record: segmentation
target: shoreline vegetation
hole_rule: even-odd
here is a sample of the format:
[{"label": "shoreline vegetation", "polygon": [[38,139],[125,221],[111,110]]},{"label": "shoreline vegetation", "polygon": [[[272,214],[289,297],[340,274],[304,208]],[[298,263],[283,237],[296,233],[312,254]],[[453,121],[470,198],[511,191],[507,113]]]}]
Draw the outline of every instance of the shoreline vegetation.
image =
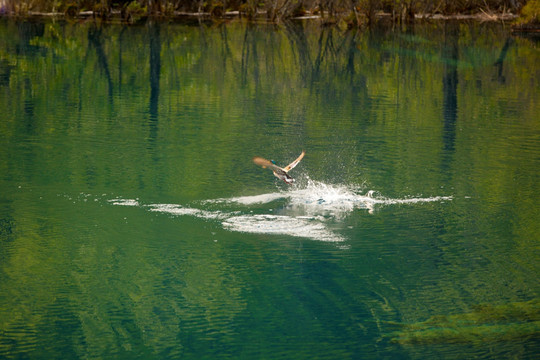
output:
[{"label": "shoreline vegetation", "polygon": [[0,17],[27,18],[45,18],[83,20],[90,19],[131,24],[143,22],[148,19],[214,21],[225,21],[236,18],[273,23],[278,23],[289,20],[317,20],[323,25],[336,25],[343,29],[347,28],[369,26],[379,22],[398,24],[412,23],[419,20],[447,20],[510,21],[514,30],[540,32],[540,0],[463,0],[459,1],[443,0],[197,0],[7,0],[0,0]]}]

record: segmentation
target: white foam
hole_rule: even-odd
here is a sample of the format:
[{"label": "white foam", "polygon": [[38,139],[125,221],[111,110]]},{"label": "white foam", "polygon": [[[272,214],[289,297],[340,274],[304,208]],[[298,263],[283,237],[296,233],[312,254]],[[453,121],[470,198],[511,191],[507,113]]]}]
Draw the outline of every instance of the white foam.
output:
[{"label": "white foam", "polygon": [[453,199],[449,196],[442,196],[422,198],[421,197],[400,199],[393,199],[382,197],[372,190],[362,193],[362,190],[357,186],[327,184],[320,182],[308,180],[307,186],[303,188],[293,188],[284,193],[280,193],[280,196],[289,198],[288,207],[298,213],[304,212],[308,216],[320,215],[331,216],[337,219],[341,219],[356,209],[365,209],[372,213],[379,206],[398,204],[412,204],[428,202],[438,202]]},{"label": "white foam", "polygon": [[222,224],[225,229],[241,232],[265,234],[277,234],[309,238],[314,240],[332,242],[340,242],[344,240],[342,237],[327,229],[324,224],[313,219],[287,216],[258,214],[260,215],[248,215],[234,216],[227,219]]},{"label": "white foam", "polygon": [[[329,220],[336,222],[343,220],[356,209],[363,209],[372,214],[377,207],[395,204],[413,204],[427,202],[437,202],[451,200],[451,196],[442,196],[422,198],[421,197],[398,199],[387,198],[380,196],[374,191],[368,191],[364,193],[358,187],[352,186],[329,184],[308,180],[306,187],[294,186],[282,191],[250,196],[214,199],[197,202],[201,207],[206,205],[239,204],[245,206],[251,206],[271,203],[277,200],[283,200],[276,209],[266,210],[277,214],[254,214],[244,208],[237,210],[208,210],[176,204],[155,204],[143,206],[153,212],[159,212],[177,216],[191,216],[208,220],[218,220],[224,228],[231,231],[262,234],[276,234],[307,238],[320,241],[341,242],[345,239],[328,228]],[[130,206],[141,206],[138,200],[117,198],[108,201],[113,205]]]},{"label": "white foam", "polygon": [[252,196],[234,197],[226,199],[209,200],[208,202],[235,203],[245,205],[266,204],[281,199],[287,200],[287,207],[291,208],[298,208],[300,214],[302,209],[309,215],[313,215],[331,212],[343,213],[344,212],[349,212],[358,207],[368,208],[372,201],[362,201],[357,194],[355,189],[342,185],[329,185],[324,183],[309,180],[307,186],[302,188],[294,186],[285,191],[263,194]]},{"label": "white foam", "polygon": [[297,212],[304,212],[310,215],[314,215],[319,214],[334,217],[339,219],[342,218],[357,208],[371,209],[371,204],[358,195],[358,191],[354,188],[343,185],[333,185],[309,180],[306,188],[291,190],[290,197],[290,202],[289,207]]},{"label": "white foam", "polygon": [[173,215],[182,216],[186,215],[206,219],[221,219],[226,218],[231,215],[228,215],[219,211],[208,211],[194,208],[186,207],[176,204],[153,204],[148,206],[150,211],[157,212],[167,213]]},{"label": "white foam", "polygon": [[134,199],[124,199],[118,198],[117,199],[107,200],[114,205],[125,206],[139,206],[139,204],[138,200]]},{"label": "white foam", "polygon": [[297,217],[281,216],[261,214],[237,215],[240,212],[232,212],[226,213],[219,211],[210,211],[187,207],[175,204],[153,204],[148,206],[150,211],[166,213],[177,216],[192,216],[205,219],[220,220],[223,227],[228,230],[240,232],[267,234],[279,234],[300,237],[310,238],[314,240],[335,242],[344,240],[340,236],[326,229],[324,225],[315,218],[311,217]]},{"label": "white foam", "polygon": [[275,193],[262,194],[253,196],[235,197],[227,199],[221,199],[221,201],[226,202],[233,202],[245,205],[264,204],[288,197],[287,192],[277,192]]},{"label": "white foam", "polygon": [[309,180],[306,187],[291,187],[286,191],[270,193],[253,196],[235,197],[227,199],[219,199],[215,202],[228,203],[238,203],[244,205],[266,204],[281,199],[287,199],[286,206],[290,211],[299,215],[304,214],[308,216],[323,215],[341,218],[355,209],[366,209],[372,212],[376,203],[383,204],[383,202],[373,197],[374,192],[370,191],[365,195],[360,195],[360,190],[356,187],[341,185],[327,184],[320,182]]},{"label": "white foam", "polygon": [[449,201],[453,199],[453,197],[451,196],[435,196],[437,197],[421,198],[416,198],[394,199],[383,199],[377,200],[377,203],[382,204],[412,204],[430,202],[436,202]]}]

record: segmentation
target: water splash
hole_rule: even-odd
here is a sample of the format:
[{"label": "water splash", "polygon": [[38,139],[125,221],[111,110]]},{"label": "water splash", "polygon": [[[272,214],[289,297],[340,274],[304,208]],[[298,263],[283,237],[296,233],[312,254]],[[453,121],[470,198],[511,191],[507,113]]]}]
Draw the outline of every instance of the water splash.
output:
[{"label": "water splash", "polygon": [[[340,222],[355,210],[363,209],[372,214],[378,207],[396,204],[414,204],[424,202],[438,202],[452,199],[452,196],[440,197],[394,199],[382,197],[376,192],[372,190],[362,193],[362,189],[357,186],[338,185],[319,182],[308,179],[306,186],[291,187],[286,190],[251,196],[211,199],[197,202],[191,206],[186,206],[178,204],[159,204],[141,205],[138,200],[117,198],[108,201],[113,205],[146,207],[149,211],[165,213],[176,216],[191,216],[220,222],[223,228],[232,231],[261,234],[276,234],[307,238],[315,240],[331,242],[343,242],[345,238],[328,227],[329,222]],[[276,202],[273,208],[267,209],[265,214],[253,213],[262,211],[259,205],[270,204]],[[231,205],[235,210],[230,210]]]},{"label": "water splash", "polygon": [[337,218],[342,218],[351,212],[356,209],[366,209],[372,214],[378,206],[397,204],[410,204],[426,202],[438,202],[452,199],[452,196],[420,198],[393,199],[384,197],[373,190],[369,190],[364,193],[359,186],[353,185],[328,184],[308,179],[306,187],[293,187],[284,191],[253,196],[235,197],[227,199],[223,199],[209,200],[212,202],[232,202],[244,205],[250,205],[270,203],[279,199],[283,199],[288,200],[286,208],[290,210],[289,212],[308,215],[312,216],[317,215],[328,215]]}]

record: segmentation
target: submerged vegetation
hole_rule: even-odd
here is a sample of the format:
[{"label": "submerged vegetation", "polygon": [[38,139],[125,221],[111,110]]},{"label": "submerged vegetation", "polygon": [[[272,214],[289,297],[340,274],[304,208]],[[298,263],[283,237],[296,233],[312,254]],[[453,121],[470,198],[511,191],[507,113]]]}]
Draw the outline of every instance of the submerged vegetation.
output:
[{"label": "submerged vegetation", "polygon": [[419,343],[426,344],[447,343],[451,342],[456,343],[481,343],[489,341],[503,341],[532,338],[540,338],[540,299],[534,299],[527,302],[518,302],[501,305],[479,305],[470,312],[459,314],[434,316],[425,321],[412,324],[393,324],[402,328],[391,335],[392,341],[402,344],[412,344]]},{"label": "submerged vegetation", "polygon": [[465,0],[455,1],[443,0],[439,1],[429,0],[259,0],[89,0],[0,0],[0,13],[17,16],[24,16],[42,14],[75,17],[118,18],[128,22],[133,22],[148,16],[175,17],[192,16],[213,18],[240,17],[251,19],[263,19],[273,22],[277,22],[292,18],[311,17],[323,19],[323,23],[340,23],[350,25],[370,24],[376,19],[385,18],[395,22],[413,21],[416,17],[435,16],[475,15],[485,20],[491,20],[511,17],[522,9],[527,10],[526,18],[538,16],[538,11],[534,16],[534,9],[538,7],[539,0]]}]

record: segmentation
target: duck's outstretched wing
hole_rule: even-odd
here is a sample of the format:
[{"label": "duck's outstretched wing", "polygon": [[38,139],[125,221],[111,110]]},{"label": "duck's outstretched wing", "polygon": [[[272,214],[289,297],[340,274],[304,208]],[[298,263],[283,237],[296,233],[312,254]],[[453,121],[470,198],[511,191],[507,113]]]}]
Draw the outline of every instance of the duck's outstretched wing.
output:
[{"label": "duck's outstretched wing", "polygon": [[258,157],[257,156],[252,159],[254,163],[264,168],[268,168],[279,173],[285,172],[284,171],[284,169],[283,169],[278,166],[274,164],[270,161],[260,157]]},{"label": "duck's outstretched wing", "polygon": [[305,151],[302,151],[302,152],[298,158],[284,168],[282,169],[286,172],[290,171],[292,169],[301,161],[305,154]]}]

